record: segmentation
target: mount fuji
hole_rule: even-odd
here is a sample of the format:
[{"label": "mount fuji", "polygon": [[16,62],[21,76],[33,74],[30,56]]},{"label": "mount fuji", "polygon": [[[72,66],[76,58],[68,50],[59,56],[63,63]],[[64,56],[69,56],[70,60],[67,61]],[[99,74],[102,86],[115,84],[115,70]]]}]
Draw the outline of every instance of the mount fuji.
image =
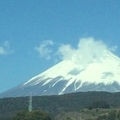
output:
[{"label": "mount fuji", "polygon": [[90,62],[84,67],[83,68],[83,64],[77,64],[73,61],[68,60],[64,60],[52,67],[40,74],[32,78],[26,82],[11,89],[5,92],[0,94],[0,97],[9,97],[24,96],[28,96],[31,91],[33,95],[40,95],[38,96],[45,95],[59,95],[69,93],[77,92],[82,91],[80,92],[91,91],[100,91],[115,92],[119,92],[120,90],[120,58],[115,55],[109,51],[104,55],[106,56],[103,57],[98,61],[93,60]]}]

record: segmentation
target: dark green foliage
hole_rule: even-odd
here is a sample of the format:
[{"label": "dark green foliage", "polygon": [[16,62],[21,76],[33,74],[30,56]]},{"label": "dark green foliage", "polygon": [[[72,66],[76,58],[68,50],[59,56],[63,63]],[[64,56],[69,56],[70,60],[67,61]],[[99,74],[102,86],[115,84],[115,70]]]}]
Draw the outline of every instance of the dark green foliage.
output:
[{"label": "dark green foliage", "polygon": [[91,109],[96,108],[109,108],[110,107],[109,104],[104,101],[96,101],[98,102],[93,102],[92,104],[87,107],[87,108],[91,110]]},{"label": "dark green foliage", "polygon": [[74,120],[70,117],[67,117],[66,120]]},{"label": "dark green foliage", "polygon": [[26,115],[28,111],[24,111],[26,110],[22,111],[21,111],[16,114],[12,119],[13,120],[24,120]]},{"label": "dark green foliage", "polygon": [[12,119],[13,120],[51,120],[49,115],[45,112],[39,110],[35,110],[31,112],[25,111],[21,111],[16,114]]},{"label": "dark green foliage", "polygon": [[[100,92],[80,92],[78,93],[74,93],[63,95],[56,96],[58,95],[50,96],[33,96],[33,109],[38,110],[43,110],[49,112],[53,117],[59,113],[65,111],[63,112],[70,111],[79,111],[85,108],[93,103],[97,101],[104,101],[110,105],[120,107],[120,93],[116,93]],[[28,110],[28,106],[29,102],[28,103],[29,97],[18,97],[16,98],[6,98],[0,99],[0,120],[8,120],[19,111],[22,110]]]}]

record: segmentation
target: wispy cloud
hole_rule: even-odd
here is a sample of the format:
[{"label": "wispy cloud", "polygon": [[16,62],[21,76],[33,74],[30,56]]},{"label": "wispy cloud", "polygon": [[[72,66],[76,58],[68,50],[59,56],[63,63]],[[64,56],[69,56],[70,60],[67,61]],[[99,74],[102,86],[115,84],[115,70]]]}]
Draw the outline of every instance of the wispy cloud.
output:
[{"label": "wispy cloud", "polygon": [[110,51],[114,51],[113,52],[117,50],[117,46],[114,46],[110,48]]},{"label": "wispy cloud", "polygon": [[82,38],[80,39],[78,44],[77,47],[78,48],[74,48],[69,44],[66,45],[66,44],[61,45],[58,50],[59,57],[63,60],[69,60],[74,62],[74,63],[83,65],[83,67],[86,67],[90,62],[97,61],[101,60],[102,57],[105,57],[105,54],[108,50],[108,48],[106,44],[101,40],[96,40],[92,37],[87,37],[89,38]]},{"label": "wispy cloud", "polygon": [[0,55],[5,55],[9,54],[13,52],[13,50],[11,50],[10,46],[8,41],[6,41],[3,43],[4,44],[0,46]]},{"label": "wispy cloud", "polygon": [[106,53],[110,52],[108,51],[114,52],[112,51],[116,51],[117,47],[118,46],[109,47],[101,40],[96,40],[96,39],[92,37],[89,37],[85,38],[81,38],[78,43],[76,48],[69,44],[61,44],[57,49],[56,51],[56,44],[54,44],[52,40],[43,41],[38,47],[35,47],[35,48],[39,53],[41,57],[47,59],[45,60],[49,60],[52,58],[50,57],[54,57],[52,59],[57,63],[62,60],[69,60],[79,65],[79,64],[83,66],[83,68],[87,67],[88,64],[95,61],[97,62],[98,61],[102,61],[100,60],[104,58],[105,56],[106,58]]},{"label": "wispy cloud", "polygon": [[52,40],[46,40],[48,41],[44,41],[37,47],[34,48],[39,52],[39,53],[41,57],[47,59],[48,61],[51,57],[52,49],[50,47],[54,44]]}]

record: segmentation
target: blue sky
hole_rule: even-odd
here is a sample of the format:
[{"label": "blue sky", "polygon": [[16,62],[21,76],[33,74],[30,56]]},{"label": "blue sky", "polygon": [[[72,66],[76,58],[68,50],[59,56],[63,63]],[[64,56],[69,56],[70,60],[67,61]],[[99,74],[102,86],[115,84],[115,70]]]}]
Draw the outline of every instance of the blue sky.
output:
[{"label": "blue sky", "polygon": [[[66,58],[65,52],[67,54],[73,52],[79,45],[84,47],[85,43],[80,43],[81,38],[86,38],[87,41],[91,40],[93,44],[97,45],[95,41],[102,41],[103,48],[107,48],[113,52],[118,56],[120,56],[120,41],[120,0],[0,0],[0,93],[28,80],[32,77],[42,72],[55,64],[60,61]],[[62,54],[59,57],[58,53]]]}]

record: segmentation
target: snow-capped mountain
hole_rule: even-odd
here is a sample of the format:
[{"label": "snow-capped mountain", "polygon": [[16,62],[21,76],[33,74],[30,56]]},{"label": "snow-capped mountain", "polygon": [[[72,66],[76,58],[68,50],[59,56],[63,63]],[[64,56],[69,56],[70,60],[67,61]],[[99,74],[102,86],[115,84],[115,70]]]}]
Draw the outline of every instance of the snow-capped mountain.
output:
[{"label": "snow-capped mountain", "polygon": [[84,68],[82,64],[76,64],[75,62],[71,61],[65,60],[59,63],[42,73],[36,76],[24,83],[16,87],[1,94],[0,93],[0,97],[21,96],[26,96],[30,94],[31,91],[33,95],[59,95],[67,93],[83,91],[101,91],[116,92],[120,91],[120,58],[116,56],[112,53],[111,52],[107,52],[105,56],[98,61],[94,61],[94,60],[91,62],[85,67]]}]

